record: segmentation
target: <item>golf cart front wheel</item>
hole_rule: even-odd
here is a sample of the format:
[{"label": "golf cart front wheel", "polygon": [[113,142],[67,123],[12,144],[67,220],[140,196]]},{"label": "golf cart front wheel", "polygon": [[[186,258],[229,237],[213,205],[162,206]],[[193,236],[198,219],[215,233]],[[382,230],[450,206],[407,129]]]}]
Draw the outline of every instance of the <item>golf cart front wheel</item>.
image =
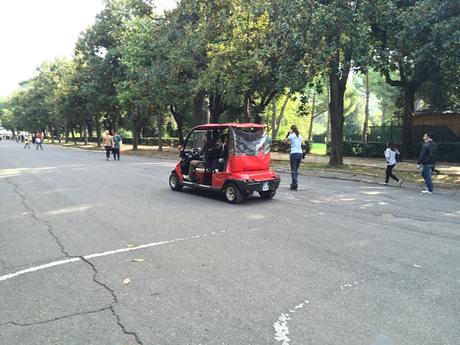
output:
[{"label": "golf cart front wheel", "polygon": [[170,175],[169,179],[169,183],[170,187],[173,191],[179,191],[181,190],[183,186],[180,184],[179,179],[176,173],[174,172]]}]

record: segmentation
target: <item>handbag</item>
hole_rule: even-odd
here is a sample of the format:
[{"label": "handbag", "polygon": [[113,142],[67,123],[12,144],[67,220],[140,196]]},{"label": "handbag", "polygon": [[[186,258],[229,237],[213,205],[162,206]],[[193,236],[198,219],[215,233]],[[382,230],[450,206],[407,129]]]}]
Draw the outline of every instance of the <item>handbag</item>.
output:
[{"label": "handbag", "polygon": [[302,151],[302,159],[305,159],[305,157],[307,153],[307,146],[304,144],[301,145]]},{"label": "handbag", "polygon": [[400,153],[396,153],[395,158],[396,162],[402,162],[402,157]]}]

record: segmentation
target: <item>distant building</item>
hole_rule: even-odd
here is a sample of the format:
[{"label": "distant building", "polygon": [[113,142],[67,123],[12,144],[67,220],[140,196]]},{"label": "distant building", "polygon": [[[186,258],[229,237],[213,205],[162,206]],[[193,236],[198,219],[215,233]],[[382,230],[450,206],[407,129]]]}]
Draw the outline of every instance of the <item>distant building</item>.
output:
[{"label": "distant building", "polygon": [[417,137],[421,137],[426,132],[432,133],[435,141],[442,142],[460,142],[460,112],[444,111],[433,111],[423,110],[415,112],[413,119],[414,135]]}]

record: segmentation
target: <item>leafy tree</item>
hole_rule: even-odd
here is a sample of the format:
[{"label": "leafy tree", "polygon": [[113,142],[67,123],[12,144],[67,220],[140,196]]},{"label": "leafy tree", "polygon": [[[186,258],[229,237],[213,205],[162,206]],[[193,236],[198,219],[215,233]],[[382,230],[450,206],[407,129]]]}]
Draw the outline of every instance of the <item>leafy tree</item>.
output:
[{"label": "leafy tree", "polygon": [[117,95],[116,85],[125,79],[125,71],[121,62],[120,46],[125,32],[125,23],[135,17],[149,16],[152,12],[152,2],[145,0],[106,0],[105,7],[97,16],[95,22],[79,39],[76,45],[75,54],[79,71],[84,71],[88,78],[81,79],[85,82],[85,91],[89,97],[98,137],[100,141],[100,122],[102,117],[105,128],[112,130],[116,129],[120,123],[121,111]]},{"label": "leafy tree", "polygon": [[[287,59],[289,63],[299,67],[300,72],[306,85],[312,76],[320,74],[327,76],[330,93],[329,109],[331,118],[331,146],[329,164],[334,166],[343,164],[343,135],[344,113],[344,97],[349,73],[352,68],[359,68],[366,67],[369,62],[370,41],[368,21],[366,17],[368,1],[342,1],[335,0],[325,1],[318,1],[306,0],[293,2],[285,0],[278,0],[276,6],[279,18],[278,35],[283,39],[280,43],[282,56],[289,56],[292,52],[295,59]],[[294,82],[294,87],[299,85],[298,78]]]},{"label": "leafy tree", "polygon": [[452,38],[456,32],[458,37],[459,12],[458,1],[454,0],[413,0],[409,1],[391,0],[379,0],[374,2],[370,17],[372,23],[373,43],[375,51],[375,64],[385,77],[388,84],[400,88],[403,99],[403,147],[405,155],[411,155],[413,138],[412,128],[415,98],[417,93],[426,82],[438,79],[446,65],[443,51],[448,50],[450,54],[458,55],[458,43],[453,43]]}]

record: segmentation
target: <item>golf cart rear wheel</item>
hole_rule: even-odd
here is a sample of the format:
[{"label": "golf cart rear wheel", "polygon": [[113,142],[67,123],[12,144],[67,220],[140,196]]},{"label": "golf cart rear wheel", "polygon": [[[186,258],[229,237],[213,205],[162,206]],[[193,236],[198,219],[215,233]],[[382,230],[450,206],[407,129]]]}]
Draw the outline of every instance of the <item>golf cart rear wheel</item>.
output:
[{"label": "golf cart rear wheel", "polygon": [[173,191],[179,191],[181,190],[183,186],[180,184],[179,179],[176,173],[174,172],[170,175],[169,179],[169,183],[170,187]]},{"label": "golf cart rear wheel", "polygon": [[230,184],[227,184],[224,190],[227,201],[231,203],[236,204],[240,203],[244,200],[244,196],[241,192],[236,186],[236,185],[232,183],[228,183]]},{"label": "golf cart rear wheel", "polygon": [[277,191],[263,191],[259,192],[260,197],[264,199],[271,199],[275,196],[276,192]]}]

